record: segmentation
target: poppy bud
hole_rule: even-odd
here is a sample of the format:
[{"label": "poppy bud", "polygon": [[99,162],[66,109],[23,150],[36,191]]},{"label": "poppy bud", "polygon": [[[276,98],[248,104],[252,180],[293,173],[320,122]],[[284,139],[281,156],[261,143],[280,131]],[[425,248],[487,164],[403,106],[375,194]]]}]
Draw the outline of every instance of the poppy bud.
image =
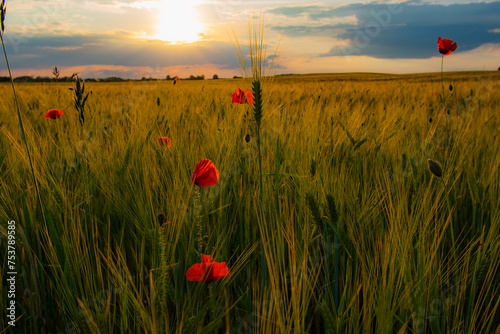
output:
[{"label": "poppy bud", "polygon": [[433,160],[429,159],[428,160],[428,167],[431,173],[437,177],[442,177],[442,169],[439,163]]},{"label": "poppy bud", "polygon": [[429,118],[429,123],[432,123],[432,118]]},{"label": "poppy bud", "polygon": [[449,89],[451,91],[453,91],[453,86],[454,85],[450,84]]},{"label": "poppy bud", "polygon": [[162,213],[161,213],[157,215],[157,220],[160,226],[161,226],[165,223],[166,219],[166,216]]}]

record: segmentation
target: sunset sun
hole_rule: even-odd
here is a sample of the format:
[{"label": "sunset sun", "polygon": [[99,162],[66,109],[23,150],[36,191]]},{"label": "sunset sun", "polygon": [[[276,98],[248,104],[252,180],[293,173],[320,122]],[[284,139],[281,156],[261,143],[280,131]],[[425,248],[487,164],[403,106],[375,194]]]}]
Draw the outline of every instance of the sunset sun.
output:
[{"label": "sunset sun", "polygon": [[155,38],[168,42],[176,44],[183,43],[189,43],[197,41],[200,37],[199,35],[203,30],[203,25],[199,22],[197,12],[192,8],[192,4],[182,1],[163,1],[159,7],[157,32]]}]

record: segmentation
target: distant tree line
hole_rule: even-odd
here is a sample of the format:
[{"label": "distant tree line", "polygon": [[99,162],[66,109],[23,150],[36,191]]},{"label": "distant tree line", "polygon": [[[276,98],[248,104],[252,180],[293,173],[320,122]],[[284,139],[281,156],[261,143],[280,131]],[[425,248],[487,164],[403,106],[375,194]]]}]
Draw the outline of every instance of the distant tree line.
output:
[{"label": "distant tree line", "polygon": [[[53,82],[54,80],[53,78],[49,77],[43,77],[39,76],[35,77],[31,76],[20,76],[15,78],[14,77],[14,82]],[[115,77],[113,77],[121,80],[109,80],[107,80],[111,78],[99,79],[95,79],[91,78],[85,80],[89,82],[106,81],[106,80],[111,81],[123,81],[123,79]],[[60,77],[56,80],[59,82],[72,82],[75,80],[71,77]],[[10,78],[6,76],[0,76],[0,82],[10,82]]]},{"label": "distant tree line", "polygon": [[[75,78],[69,77],[71,76],[59,77],[59,76],[55,78],[46,76],[45,77],[39,76],[36,77],[32,76],[21,76],[14,78],[14,82],[55,82],[53,81],[62,82],[73,82]],[[86,78],[85,81],[88,82],[113,82],[136,81],[160,81],[165,79],[161,79],[149,77],[150,78],[143,77],[140,79],[124,79],[120,77],[116,76],[113,76],[105,78]],[[205,80],[205,75],[191,75],[187,78],[179,78],[182,80]],[[10,78],[6,76],[0,76],[0,82],[9,82]],[[166,80],[174,80],[175,76],[166,75]],[[212,79],[219,79],[218,75],[214,73]],[[235,76],[234,78],[240,78]]]},{"label": "distant tree line", "polygon": [[[179,78],[182,80],[205,80],[205,75],[197,75],[199,76],[190,75],[189,78]],[[166,78],[166,80],[173,80],[177,77],[176,76],[172,77],[169,75],[167,75]]]}]

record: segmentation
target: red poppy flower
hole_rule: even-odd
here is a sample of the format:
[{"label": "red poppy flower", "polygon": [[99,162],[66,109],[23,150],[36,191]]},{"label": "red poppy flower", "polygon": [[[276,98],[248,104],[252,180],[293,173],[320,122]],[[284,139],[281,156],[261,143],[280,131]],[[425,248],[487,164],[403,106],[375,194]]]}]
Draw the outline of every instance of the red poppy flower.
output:
[{"label": "red poppy flower", "polygon": [[207,159],[203,159],[198,162],[194,170],[190,179],[192,183],[202,187],[212,186],[216,184],[219,178],[219,173],[217,169],[211,160]]},{"label": "red poppy flower", "polygon": [[457,43],[450,39],[444,38],[446,39],[442,39],[440,36],[437,41],[438,45],[439,52],[444,55],[448,55],[452,53],[451,52],[455,51],[457,47]]},{"label": "red poppy flower", "polygon": [[197,263],[193,265],[187,270],[186,274],[186,278],[190,281],[196,281],[208,283],[221,279],[229,275],[229,270],[225,263],[226,262],[214,262],[212,257],[209,255],[202,255],[202,263]]},{"label": "red poppy flower", "polygon": [[236,92],[232,94],[232,103],[243,104],[247,103],[252,105],[254,103],[253,98],[253,92],[247,89],[243,89],[237,88]]},{"label": "red poppy flower", "polygon": [[171,138],[165,137],[158,137],[158,140],[161,146],[167,146],[169,149],[172,145],[171,142]]},{"label": "red poppy flower", "polygon": [[51,109],[47,111],[44,117],[44,118],[51,119],[56,119],[62,116],[63,115],[63,111],[58,109]]}]

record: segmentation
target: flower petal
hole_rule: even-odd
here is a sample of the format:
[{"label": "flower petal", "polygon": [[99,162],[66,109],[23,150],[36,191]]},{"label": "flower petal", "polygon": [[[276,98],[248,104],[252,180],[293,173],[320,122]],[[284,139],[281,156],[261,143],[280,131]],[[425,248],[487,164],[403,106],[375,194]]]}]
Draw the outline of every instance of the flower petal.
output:
[{"label": "flower petal", "polygon": [[201,187],[214,186],[218,181],[219,177],[219,173],[213,162],[208,159],[203,159],[199,162],[198,162],[194,170],[190,179],[192,183],[194,183]]},{"label": "flower petal", "polygon": [[203,273],[203,265],[200,263],[195,263],[197,264],[193,264],[187,271],[186,274],[186,278],[190,281],[200,281],[202,277]]},{"label": "flower petal", "polygon": [[212,274],[213,280],[216,280],[221,279],[229,275],[229,270],[224,261],[220,263],[216,262],[213,265],[212,270]]}]

